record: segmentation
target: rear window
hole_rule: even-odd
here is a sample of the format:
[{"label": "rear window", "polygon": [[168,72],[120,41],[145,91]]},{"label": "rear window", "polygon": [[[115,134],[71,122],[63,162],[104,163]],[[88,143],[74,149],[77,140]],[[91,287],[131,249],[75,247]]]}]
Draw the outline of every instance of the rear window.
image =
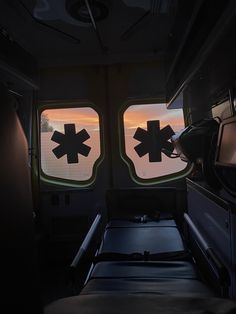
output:
[{"label": "rear window", "polygon": [[72,181],[87,182],[93,178],[95,174],[96,163],[101,156],[100,129],[99,115],[92,107],[80,107],[76,108],[47,109],[41,112],[40,118],[41,128],[40,136],[41,138],[41,169],[43,174],[47,177]]},{"label": "rear window", "polygon": [[182,109],[167,109],[166,104],[135,104],[128,107],[123,114],[124,138],[124,157],[125,159],[131,167],[133,176],[136,178],[147,181],[179,173],[186,168],[187,164],[179,158],[176,158],[176,152],[173,148],[170,139],[172,133],[179,131],[184,128],[184,121]]}]

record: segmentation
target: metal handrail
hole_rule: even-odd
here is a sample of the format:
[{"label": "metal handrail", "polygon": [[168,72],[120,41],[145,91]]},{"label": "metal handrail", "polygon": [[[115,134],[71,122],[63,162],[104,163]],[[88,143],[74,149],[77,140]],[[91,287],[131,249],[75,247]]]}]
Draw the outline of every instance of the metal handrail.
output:
[{"label": "metal handrail", "polygon": [[197,242],[203,250],[211,265],[221,285],[225,287],[229,287],[230,283],[230,276],[228,271],[224,264],[221,261],[216,254],[213,249],[207,242],[199,231],[194,223],[190,217],[187,213],[184,213],[184,218],[188,225],[191,230],[194,237]]},{"label": "metal handrail", "polygon": [[75,268],[76,268],[78,264],[88,249],[89,245],[91,242],[93,238],[93,237],[97,230],[101,222],[101,219],[102,217],[100,213],[98,213],[95,218],[88,232],[81,245],[72,262],[70,266],[70,267]]}]

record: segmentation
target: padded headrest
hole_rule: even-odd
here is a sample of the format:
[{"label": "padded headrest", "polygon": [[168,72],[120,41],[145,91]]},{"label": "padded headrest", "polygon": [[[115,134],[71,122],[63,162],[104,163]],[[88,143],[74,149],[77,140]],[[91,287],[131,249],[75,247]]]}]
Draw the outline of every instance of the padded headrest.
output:
[{"label": "padded headrest", "polygon": [[179,133],[175,134],[172,138],[172,141],[180,158],[185,161],[189,161],[195,164],[196,167],[195,172],[196,174],[196,169],[201,169],[201,174],[198,173],[199,176],[203,175],[203,179],[207,182],[209,186],[218,189],[221,185],[216,175],[214,165],[214,161],[217,142],[217,138],[219,130],[219,120],[212,118],[204,119],[193,124],[187,127]]},{"label": "padded headrest", "polygon": [[211,147],[213,135],[214,136],[218,134],[219,126],[219,122],[215,119],[204,119],[194,124],[190,125],[180,132],[175,134],[172,138],[172,141],[181,159],[185,161],[197,162],[199,158],[200,159],[204,159],[208,153]]}]

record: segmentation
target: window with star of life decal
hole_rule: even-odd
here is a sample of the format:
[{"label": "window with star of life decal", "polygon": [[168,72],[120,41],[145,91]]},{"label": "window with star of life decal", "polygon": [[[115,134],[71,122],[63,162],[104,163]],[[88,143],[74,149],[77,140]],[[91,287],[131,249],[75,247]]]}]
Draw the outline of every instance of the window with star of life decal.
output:
[{"label": "window with star of life decal", "polygon": [[[158,142],[158,134],[162,135],[162,130],[170,129],[173,132],[178,132],[184,128],[184,121],[182,109],[167,109],[166,104],[138,104],[129,106],[125,111],[123,115],[123,119],[125,143],[125,153],[129,160],[133,163],[136,176],[142,179],[153,179],[177,173],[185,169],[187,164],[179,158],[170,158],[177,152],[173,149],[172,156],[168,157],[168,151],[166,155],[164,150],[160,147],[159,157],[153,160],[150,157],[150,153],[147,145],[147,149],[142,151],[142,136],[145,143],[145,137],[149,137],[150,130],[157,128],[159,132],[154,137],[150,133],[150,138],[154,143],[150,143],[155,146],[155,142]],[[167,147],[171,145],[167,135],[165,139]]]},{"label": "window with star of life decal", "polygon": [[87,181],[91,179],[94,173],[94,167],[95,163],[101,156],[100,130],[99,123],[99,115],[92,107],[82,107],[74,108],[47,109],[41,112],[40,121],[41,133],[40,131],[41,143],[41,169],[46,176],[67,180],[80,181]]}]

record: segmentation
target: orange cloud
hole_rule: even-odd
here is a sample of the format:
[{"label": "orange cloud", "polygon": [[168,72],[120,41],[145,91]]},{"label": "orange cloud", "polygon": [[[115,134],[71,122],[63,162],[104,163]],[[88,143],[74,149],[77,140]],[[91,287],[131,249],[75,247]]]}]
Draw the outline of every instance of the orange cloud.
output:
[{"label": "orange cloud", "polygon": [[97,113],[91,108],[70,108],[66,109],[50,109],[43,111],[42,115],[46,115],[49,120],[50,123],[57,122],[59,122],[68,123],[66,122],[91,125],[98,125],[99,121],[99,118]]},{"label": "orange cloud", "polygon": [[152,105],[142,105],[132,106],[128,108],[124,115],[124,119],[125,129],[135,129],[138,127],[147,128],[146,122],[149,120],[160,120],[160,127],[162,128],[167,125],[170,124],[173,129],[178,130],[183,128],[184,124],[182,110],[169,110],[162,104],[158,105],[154,104]]}]

